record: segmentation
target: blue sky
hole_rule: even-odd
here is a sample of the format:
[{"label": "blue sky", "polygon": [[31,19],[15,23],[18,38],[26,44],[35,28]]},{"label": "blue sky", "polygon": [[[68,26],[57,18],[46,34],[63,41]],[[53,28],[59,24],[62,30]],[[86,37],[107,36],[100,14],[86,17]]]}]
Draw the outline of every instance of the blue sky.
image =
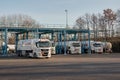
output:
[{"label": "blue sky", "polygon": [[103,10],[109,8],[113,9],[115,11],[118,9],[120,9],[120,0],[0,0],[0,15],[18,14],[25,14],[30,16],[37,21],[42,24],[65,24],[65,9],[69,10],[68,11],[68,24],[73,25],[75,24],[75,20],[79,17],[85,14],[86,13],[96,13],[96,14],[100,12],[101,13],[103,13]]}]

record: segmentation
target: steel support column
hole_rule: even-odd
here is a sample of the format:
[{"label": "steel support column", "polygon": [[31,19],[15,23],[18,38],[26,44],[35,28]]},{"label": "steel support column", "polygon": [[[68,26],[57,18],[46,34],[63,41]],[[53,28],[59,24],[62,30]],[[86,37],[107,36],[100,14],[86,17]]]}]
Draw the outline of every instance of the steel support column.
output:
[{"label": "steel support column", "polygon": [[85,33],[80,34],[82,35],[81,47],[81,50],[82,54],[86,52],[83,50],[85,50],[85,46],[83,41],[85,41]]},{"label": "steel support column", "polygon": [[77,40],[76,35],[76,33],[74,33],[74,40],[76,41]]},{"label": "steel support column", "polygon": [[64,30],[64,55],[66,55],[66,30]]},{"label": "steel support column", "polygon": [[58,32],[58,42],[57,51],[59,55],[60,52],[60,32]]},{"label": "steel support column", "polygon": [[39,39],[39,36],[38,31],[39,33],[38,27],[36,33],[36,38]]},{"label": "steel support column", "polygon": [[28,36],[29,32],[26,32],[26,39],[28,39]]},{"label": "steel support column", "polygon": [[60,53],[62,53],[62,48],[63,50],[62,46],[63,48],[62,41],[62,30],[60,33]]},{"label": "steel support column", "polygon": [[8,42],[7,37],[8,30],[9,29],[5,28],[5,36],[4,34],[5,40],[5,50],[3,54],[6,55],[7,55],[7,40]]},{"label": "steel support column", "polygon": [[18,34],[16,34],[16,38],[14,39],[16,39],[15,46],[16,44],[15,49],[16,54],[17,52],[17,47],[19,38],[18,40]]},{"label": "steel support column", "polygon": [[26,33],[22,34],[23,38],[24,41],[25,37],[25,34]]},{"label": "steel support column", "polygon": [[88,40],[89,44],[88,53],[91,54],[91,48],[90,37],[90,29],[88,32]]},{"label": "steel support column", "polygon": [[41,34],[39,34],[39,40],[41,38]]},{"label": "steel support column", "polygon": [[51,39],[53,42],[54,33],[52,31],[51,35]]}]

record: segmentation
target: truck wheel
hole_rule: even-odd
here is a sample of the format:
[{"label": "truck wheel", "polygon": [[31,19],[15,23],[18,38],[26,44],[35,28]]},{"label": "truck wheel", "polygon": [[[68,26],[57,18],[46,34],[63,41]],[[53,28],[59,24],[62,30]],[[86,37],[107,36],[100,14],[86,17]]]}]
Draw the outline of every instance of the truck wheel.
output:
[{"label": "truck wheel", "polygon": [[20,55],[21,58],[23,56],[21,52]]},{"label": "truck wheel", "polygon": [[47,59],[50,57],[45,57]]},{"label": "truck wheel", "polygon": [[29,53],[27,53],[26,52],[25,57],[29,57]]},{"label": "truck wheel", "polygon": [[20,53],[18,53],[17,56],[20,56]]},{"label": "truck wheel", "polygon": [[22,57],[22,54],[20,53],[17,54],[19,55],[17,56]]},{"label": "truck wheel", "polygon": [[91,53],[95,53],[95,51],[93,50],[91,50]]},{"label": "truck wheel", "polygon": [[35,58],[37,58],[37,54],[35,52],[33,56]]},{"label": "truck wheel", "polygon": [[71,54],[71,51],[69,50],[67,50],[67,54]]}]

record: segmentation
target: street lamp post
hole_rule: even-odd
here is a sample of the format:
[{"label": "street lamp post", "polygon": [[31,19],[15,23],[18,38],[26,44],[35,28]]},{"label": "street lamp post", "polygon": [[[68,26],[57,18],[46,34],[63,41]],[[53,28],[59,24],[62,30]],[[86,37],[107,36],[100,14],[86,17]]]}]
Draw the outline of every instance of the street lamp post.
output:
[{"label": "street lamp post", "polygon": [[68,26],[68,10],[67,9],[65,10],[66,14],[66,29]]},{"label": "street lamp post", "polygon": [[[65,29],[64,32],[64,55],[66,55],[66,31]],[[65,10],[66,16],[66,28],[67,30],[68,24],[68,10]]]}]

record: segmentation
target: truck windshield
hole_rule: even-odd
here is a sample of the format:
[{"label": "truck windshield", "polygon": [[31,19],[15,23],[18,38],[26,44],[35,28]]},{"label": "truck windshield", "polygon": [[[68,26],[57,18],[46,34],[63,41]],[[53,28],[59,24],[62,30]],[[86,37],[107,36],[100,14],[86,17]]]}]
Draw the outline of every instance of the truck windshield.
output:
[{"label": "truck windshield", "polygon": [[51,47],[50,42],[46,41],[42,42],[36,42],[36,46],[39,47],[50,47],[50,45]]},{"label": "truck windshield", "polygon": [[72,46],[75,47],[80,47],[80,44],[78,43],[72,43]]},{"label": "truck windshield", "polygon": [[95,47],[101,47],[103,45],[101,44],[96,43],[92,45]]}]

